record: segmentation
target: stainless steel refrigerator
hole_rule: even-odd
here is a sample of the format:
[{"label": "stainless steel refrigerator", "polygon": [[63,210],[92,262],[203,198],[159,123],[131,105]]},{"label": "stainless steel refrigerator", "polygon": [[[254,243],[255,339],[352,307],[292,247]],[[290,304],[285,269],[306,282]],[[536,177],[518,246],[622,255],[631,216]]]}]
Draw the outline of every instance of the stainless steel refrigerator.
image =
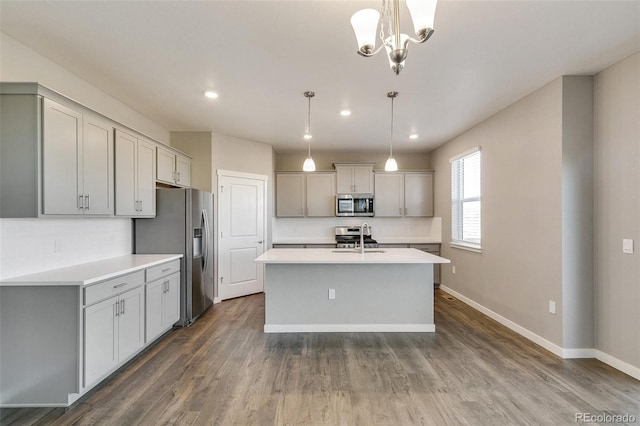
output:
[{"label": "stainless steel refrigerator", "polygon": [[214,286],[213,237],[214,233],[213,194],[195,189],[156,189],[156,217],[147,219],[134,219],[135,243],[134,252],[138,254],[181,253],[181,292],[181,316],[177,326],[188,326],[213,304]]}]

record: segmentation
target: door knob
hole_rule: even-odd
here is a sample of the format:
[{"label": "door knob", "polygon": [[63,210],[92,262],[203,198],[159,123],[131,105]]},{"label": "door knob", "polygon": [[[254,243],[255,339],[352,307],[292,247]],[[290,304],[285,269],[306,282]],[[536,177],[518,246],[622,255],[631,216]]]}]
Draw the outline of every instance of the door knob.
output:
[{"label": "door knob", "polygon": [[262,244],[264,242],[261,240],[256,242],[259,244]]}]

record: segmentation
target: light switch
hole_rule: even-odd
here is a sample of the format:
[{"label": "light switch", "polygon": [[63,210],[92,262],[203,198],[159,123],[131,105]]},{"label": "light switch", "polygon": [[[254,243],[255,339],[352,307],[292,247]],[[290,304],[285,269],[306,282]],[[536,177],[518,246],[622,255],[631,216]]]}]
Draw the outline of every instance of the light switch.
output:
[{"label": "light switch", "polygon": [[634,248],[633,239],[623,239],[623,253],[628,254],[633,254],[634,252]]}]

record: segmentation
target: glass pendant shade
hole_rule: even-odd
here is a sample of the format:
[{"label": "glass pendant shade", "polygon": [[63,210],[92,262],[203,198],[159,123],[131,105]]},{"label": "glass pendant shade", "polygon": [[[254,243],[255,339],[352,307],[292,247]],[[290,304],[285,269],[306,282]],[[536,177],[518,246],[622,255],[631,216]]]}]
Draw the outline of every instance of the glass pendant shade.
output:
[{"label": "glass pendant shade", "polygon": [[316,170],[316,167],[314,161],[311,157],[310,154],[305,160],[303,164],[303,171],[308,172],[312,172]]},{"label": "glass pendant shade", "polygon": [[394,157],[390,156],[387,160],[385,164],[385,171],[396,171],[398,170],[398,166],[396,161]]},{"label": "glass pendant shade", "polygon": [[352,15],[351,21],[350,21],[355,33],[359,50],[369,51],[369,54],[375,47],[376,35],[380,14],[377,10],[371,9],[362,9]]},{"label": "glass pendant shade", "polygon": [[420,36],[420,33],[427,29],[434,29],[434,19],[437,0],[406,0],[406,4],[411,16],[414,25],[414,29],[417,36]]}]

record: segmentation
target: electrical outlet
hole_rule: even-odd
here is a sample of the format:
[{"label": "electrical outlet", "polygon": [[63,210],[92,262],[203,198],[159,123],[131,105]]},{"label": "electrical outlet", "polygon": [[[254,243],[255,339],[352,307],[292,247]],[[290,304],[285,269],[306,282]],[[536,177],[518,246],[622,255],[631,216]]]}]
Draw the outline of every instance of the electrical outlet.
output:
[{"label": "electrical outlet", "polygon": [[331,289],[331,287],[328,291],[328,298],[331,300],[335,299],[336,295],[335,293],[335,289]]},{"label": "electrical outlet", "polygon": [[633,239],[623,239],[623,253],[628,254],[633,254],[634,252],[634,243]]},{"label": "electrical outlet", "polygon": [[453,264],[452,266],[452,273],[455,274],[456,274],[456,268]]},{"label": "electrical outlet", "polygon": [[555,316],[556,312],[556,302],[551,300],[549,302],[549,313],[554,314]]}]

